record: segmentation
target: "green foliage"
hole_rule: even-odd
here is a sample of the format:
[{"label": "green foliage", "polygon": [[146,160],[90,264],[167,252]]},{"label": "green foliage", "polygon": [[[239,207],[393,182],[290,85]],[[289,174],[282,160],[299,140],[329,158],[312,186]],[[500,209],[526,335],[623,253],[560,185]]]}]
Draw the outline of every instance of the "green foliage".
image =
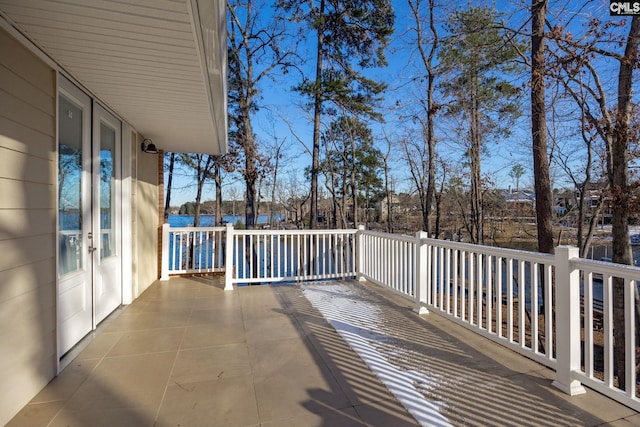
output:
[{"label": "green foliage", "polygon": [[516,181],[516,189],[519,190],[519,182],[520,178],[524,175],[525,171],[523,166],[520,164],[517,164],[513,165],[509,173],[509,177],[510,177]]},{"label": "green foliage", "polygon": [[387,65],[384,53],[388,40],[393,32],[395,16],[391,2],[387,0],[315,0],[310,1],[300,0],[281,0],[276,4],[282,9],[292,15],[291,20],[295,22],[303,22],[313,29],[323,34],[326,56],[330,58],[347,57],[358,60],[358,67],[365,68]]},{"label": "green foliage", "polygon": [[440,65],[448,79],[443,79],[441,87],[445,95],[449,97],[446,112],[450,115],[461,116],[467,121],[471,121],[473,115],[477,114],[478,127],[475,131],[481,140],[490,135],[508,135],[512,121],[520,115],[519,100],[521,89],[512,83],[514,76],[522,69],[518,61],[518,49],[525,50],[524,44],[517,46],[517,39],[508,39],[502,34],[498,22],[499,16],[495,8],[486,6],[470,6],[466,9],[454,11],[445,26],[450,36],[443,41],[443,47],[438,54]]},{"label": "green foliage", "polygon": [[387,62],[384,52],[393,33],[395,16],[390,0],[318,0],[314,1],[288,0],[281,0],[277,3],[279,8],[293,15],[292,21],[305,23],[319,36],[318,60],[321,65],[321,73],[312,79],[306,79],[294,89],[313,99],[319,97],[321,102],[330,101],[354,113],[359,112],[370,115],[374,114],[373,104],[379,100],[378,95],[384,90],[385,86],[365,77],[359,70],[370,68],[385,66]]},{"label": "green foliage", "polygon": [[356,194],[364,197],[379,193],[382,189],[382,181],[379,175],[382,167],[382,156],[379,150],[374,147],[371,131],[359,118],[343,116],[331,123],[330,128],[323,136],[326,147],[325,159],[321,164],[321,168],[325,173],[332,174],[336,196],[344,197],[350,194]]},{"label": "green foliage", "polygon": [[195,213],[195,202],[187,202],[180,206],[178,214],[182,215],[194,215]]},{"label": "green foliage", "polygon": [[332,115],[337,115],[339,110],[346,110],[353,114],[362,114],[370,117],[381,118],[380,114],[374,108],[382,99],[380,94],[386,89],[386,85],[367,78],[352,69],[346,70],[323,70],[319,84],[315,81],[306,79],[294,89],[311,98],[317,93],[322,100],[331,102],[332,106],[324,106],[323,112]]}]

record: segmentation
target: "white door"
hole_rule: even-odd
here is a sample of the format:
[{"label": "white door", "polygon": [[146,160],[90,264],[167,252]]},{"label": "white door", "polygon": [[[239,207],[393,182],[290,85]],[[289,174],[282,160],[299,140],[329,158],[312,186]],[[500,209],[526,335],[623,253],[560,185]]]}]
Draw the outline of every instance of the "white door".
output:
[{"label": "white door", "polygon": [[58,313],[58,355],[61,356],[93,329],[93,302],[92,283],[93,269],[89,238],[92,234],[91,181],[91,99],[72,84],[61,77],[60,82],[58,114]]},{"label": "white door", "polygon": [[93,132],[93,215],[93,258],[95,270],[94,279],[95,324],[99,323],[121,304],[122,298],[120,227],[121,220],[120,213],[121,194],[120,190],[121,122],[97,104],[94,109]]},{"label": "white door", "polygon": [[60,76],[58,139],[58,356],[63,356],[101,321],[120,305],[122,300],[121,259],[120,173],[121,123],[96,103],[92,104],[90,98],[71,83]]}]

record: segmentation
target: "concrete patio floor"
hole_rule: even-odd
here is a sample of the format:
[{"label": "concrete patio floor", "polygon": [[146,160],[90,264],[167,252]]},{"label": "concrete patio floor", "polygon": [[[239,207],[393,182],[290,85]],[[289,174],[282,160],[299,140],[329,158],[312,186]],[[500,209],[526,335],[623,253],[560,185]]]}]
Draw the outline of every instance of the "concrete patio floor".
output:
[{"label": "concrete patio floor", "polygon": [[[7,426],[211,426],[320,426],[327,427],[358,426],[410,426],[418,424],[304,296],[298,285],[240,287],[226,293],[217,282],[175,277],[168,282],[155,282],[140,298],[107,321],[72,362],[13,419]],[[424,365],[438,380],[439,386],[421,390],[427,400],[441,404],[443,414],[452,425],[489,426],[640,426],[640,414],[590,390],[585,395],[570,397],[551,387],[552,371],[432,313],[421,318],[411,311],[408,302],[376,286],[345,281],[344,286],[357,287],[359,296],[385,313],[385,333],[390,335],[390,343],[407,347],[416,366]]]}]

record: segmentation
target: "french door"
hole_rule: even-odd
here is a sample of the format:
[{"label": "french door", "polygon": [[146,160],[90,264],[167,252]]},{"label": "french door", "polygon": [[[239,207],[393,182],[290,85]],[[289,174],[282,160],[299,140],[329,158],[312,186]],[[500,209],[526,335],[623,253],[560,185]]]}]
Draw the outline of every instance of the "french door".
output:
[{"label": "french door", "polygon": [[62,356],[122,303],[121,222],[121,178],[121,122],[71,83],[60,76],[58,119],[58,356]]}]

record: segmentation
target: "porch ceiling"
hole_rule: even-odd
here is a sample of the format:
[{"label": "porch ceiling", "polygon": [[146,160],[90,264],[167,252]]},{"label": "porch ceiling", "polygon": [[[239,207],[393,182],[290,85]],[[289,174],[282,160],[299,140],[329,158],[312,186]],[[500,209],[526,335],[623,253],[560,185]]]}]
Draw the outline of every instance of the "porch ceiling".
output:
[{"label": "porch ceiling", "polygon": [[0,0],[0,13],[64,69],[145,137],[151,138],[157,147],[166,151],[216,154],[227,152],[226,102],[226,37],[225,4],[220,0],[146,0],[126,1],[104,0]]}]

